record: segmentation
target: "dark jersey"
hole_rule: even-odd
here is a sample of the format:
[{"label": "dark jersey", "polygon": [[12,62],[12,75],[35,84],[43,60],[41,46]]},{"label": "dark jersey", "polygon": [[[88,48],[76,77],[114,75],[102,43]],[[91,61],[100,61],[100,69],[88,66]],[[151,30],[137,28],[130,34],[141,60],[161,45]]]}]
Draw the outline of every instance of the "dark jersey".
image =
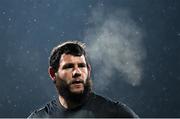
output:
[{"label": "dark jersey", "polygon": [[96,94],[92,93],[88,98],[87,102],[78,107],[77,107],[73,109],[65,109],[60,103],[58,99],[53,100],[47,104],[42,108],[34,111],[28,118],[66,118],[64,117],[71,118],[76,118],[91,117],[89,118],[98,117],[112,117],[110,118],[117,117],[121,117],[126,118],[124,117],[133,118],[133,117],[136,118],[139,117],[128,107],[125,104],[117,102],[118,103],[116,103]]}]

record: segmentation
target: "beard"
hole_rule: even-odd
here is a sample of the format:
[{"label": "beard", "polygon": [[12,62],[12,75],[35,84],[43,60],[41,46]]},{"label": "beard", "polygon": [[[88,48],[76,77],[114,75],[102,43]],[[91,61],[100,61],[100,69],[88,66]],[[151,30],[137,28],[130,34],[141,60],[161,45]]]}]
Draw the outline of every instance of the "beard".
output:
[{"label": "beard", "polygon": [[[68,83],[66,79],[62,79],[58,76],[57,75],[55,82],[54,82],[56,86],[57,90],[60,96],[61,95],[66,101],[70,102],[77,103],[77,104],[82,103],[86,100],[92,89],[92,81],[89,76],[85,81],[81,80],[78,81],[74,80],[73,80],[69,82]],[[70,90],[70,86],[75,83],[82,83],[84,87],[84,91],[83,89],[82,91],[77,93],[78,92],[73,92]]]}]

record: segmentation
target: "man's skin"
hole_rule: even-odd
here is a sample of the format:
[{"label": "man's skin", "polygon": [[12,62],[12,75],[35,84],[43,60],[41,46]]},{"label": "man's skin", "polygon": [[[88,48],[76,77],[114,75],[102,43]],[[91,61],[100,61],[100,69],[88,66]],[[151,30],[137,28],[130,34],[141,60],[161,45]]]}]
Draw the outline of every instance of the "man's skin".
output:
[{"label": "man's skin", "polygon": [[[80,56],[75,56],[68,54],[63,54],[61,57],[59,64],[59,67],[57,72],[54,71],[52,67],[49,67],[48,71],[50,76],[52,80],[65,80],[67,83],[68,84],[73,81],[78,81],[75,83],[71,84],[69,88],[72,93],[78,93],[76,94],[83,93],[84,89],[84,85],[87,80],[87,77],[90,77],[90,69],[91,71],[89,64],[87,68],[87,63],[86,63],[84,55]],[[66,100],[60,94],[59,96],[59,100],[63,107],[67,109],[70,108],[74,107],[78,104],[73,104],[73,102],[69,102]]]}]

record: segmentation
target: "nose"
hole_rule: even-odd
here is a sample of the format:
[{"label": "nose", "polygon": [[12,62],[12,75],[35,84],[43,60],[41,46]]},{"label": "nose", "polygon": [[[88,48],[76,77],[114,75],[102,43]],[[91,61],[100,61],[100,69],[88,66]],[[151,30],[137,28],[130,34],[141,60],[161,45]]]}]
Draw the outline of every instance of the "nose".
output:
[{"label": "nose", "polygon": [[77,67],[75,67],[73,72],[72,75],[73,78],[77,78],[77,77],[81,76],[81,72],[79,68]]}]

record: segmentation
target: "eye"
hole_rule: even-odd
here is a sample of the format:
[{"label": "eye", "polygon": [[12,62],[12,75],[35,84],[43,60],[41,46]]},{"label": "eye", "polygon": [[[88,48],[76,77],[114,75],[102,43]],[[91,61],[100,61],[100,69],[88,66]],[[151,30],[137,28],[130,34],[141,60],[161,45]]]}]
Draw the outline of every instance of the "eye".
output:
[{"label": "eye", "polygon": [[77,65],[79,66],[78,67],[82,68],[86,67],[86,64],[85,63],[81,63]]},{"label": "eye", "polygon": [[69,69],[74,67],[74,65],[70,63],[71,64],[66,64],[61,68],[64,69]]}]

